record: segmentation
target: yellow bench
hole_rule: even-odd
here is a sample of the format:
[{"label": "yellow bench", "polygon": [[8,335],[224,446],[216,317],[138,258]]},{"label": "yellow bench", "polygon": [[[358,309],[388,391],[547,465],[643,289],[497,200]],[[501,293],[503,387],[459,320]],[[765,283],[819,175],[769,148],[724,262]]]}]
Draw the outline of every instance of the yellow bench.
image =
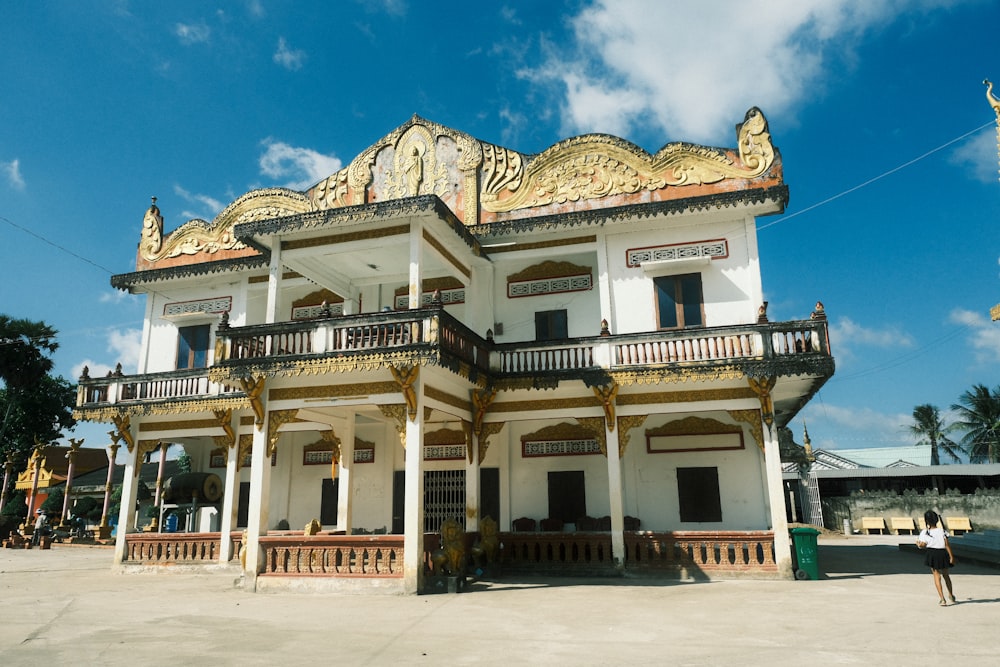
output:
[{"label": "yellow bench", "polygon": [[945,517],[944,519],[945,525],[949,531],[954,535],[956,531],[969,532],[973,531],[969,517]]},{"label": "yellow bench", "polygon": [[890,520],[891,529],[897,535],[902,534],[901,531],[908,531],[908,535],[914,533],[916,529],[914,521],[912,517],[892,517]]},{"label": "yellow bench", "polygon": [[866,534],[870,534],[869,531],[874,530],[879,531],[879,535],[886,528],[884,518],[880,517],[862,517],[861,522],[861,528]]}]

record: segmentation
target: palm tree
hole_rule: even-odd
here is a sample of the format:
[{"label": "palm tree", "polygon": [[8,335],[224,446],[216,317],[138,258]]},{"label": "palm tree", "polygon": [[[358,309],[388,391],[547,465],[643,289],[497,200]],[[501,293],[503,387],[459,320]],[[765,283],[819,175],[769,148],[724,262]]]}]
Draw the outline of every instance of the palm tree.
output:
[{"label": "palm tree", "polygon": [[977,384],[962,394],[958,403],[952,406],[959,418],[954,426],[966,432],[961,442],[972,463],[993,463],[1000,462],[1000,387],[990,390],[985,385]]},{"label": "palm tree", "polygon": [[960,446],[947,436],[953,427],[946,426],[941,418],[937,407],[929,404],[915,406],[912,414],[914,421],[908,428],[911,434],[916,437],[918,445],[929,444],[931,449],[931,465],[940,465],[940,451],[945,452],[955,463],[960,461],[958,453],[962,451]]}]

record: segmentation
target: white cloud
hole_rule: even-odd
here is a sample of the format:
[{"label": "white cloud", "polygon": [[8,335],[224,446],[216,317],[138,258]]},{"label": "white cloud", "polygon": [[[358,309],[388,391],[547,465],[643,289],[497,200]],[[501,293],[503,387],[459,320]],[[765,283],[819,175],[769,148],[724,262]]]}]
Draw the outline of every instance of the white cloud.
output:
[{"label": "white cloud", "polygon": [[915,345],[915,341],[909,334],[894,327],[887,327],[880,329],[863,326],[846,317],[842,317],[830,324],[829,330],[831,346],[837,353],[838,357],[850,357],[853,350],[859,348],[881,348],[888,349],[911,348]]},{"label": "white cloud", "polygon": [[971,329],[969,343],[975,352],[975,358],[978,363],[995,363],[1000,362],[1000,323],[993,322],[983,313],[961,309],[954,309],[949,316],[949,321],[964,325]]},{"label": "white cloud", "polygon": [[[838,406],[813,401],[802,411],[797,419],[803,421],[807,424],[814,449],[841,449],[912,444],[912,439],[908,434],[906,428],[912,421],[912,415],[904,413],[890,413],[880,412],[869,407],[857,408]],[[797,442],[801,442],[802,434],[797,432],[795,436]]]},{"label": "white cloud", "polygon": [[175,184],[173,192],[191,204],[197,204],[203,207],[201,211],[194,211],[188,210],[182,211],[182,217],[189,219],[199,218],[208,220],[212,220],[224,207],[223,203],[218,200],[207,195],[192,193],[180,186]]},{"label": "white cloud", "polygon": [[175,26],[175,34],[182,44],[188,45],[208,42],[211,34],[211,29],[203,22],[195,24],[189,24],[177,23]]},{"label": "white cloud", "polygon": [[284,37],[280,37],[277,49],[273,56],[274,62],[291,71],[300,70],[306,57],[306,53],[301,50],[289,48]]},{"label": "white cloud", "polygon": [[732,139],[733,125],[750,106],[758,105],[769,115],[792,114],[796,105],[808,94],[821,90],[822,74],[830,56],[848,57],[855,42],[866,31],[889,22],[904,11],[925,10],[947,3],[951,0],[856,2],[852,0],[805,0],[729,1],[709,3],[656,3],[639,0],[598,0],[573,18],[574,39],[570,45],[548,46],[549,56],[540,67],[520,73],[528,79],[557,87],[562,100],[563,132],[598,131],[623,134],[641,122],[661,128],[669,137],[709,143]]},{"label": "white cloud", "polygon": [[966,141],[953,151],[949,159],[951,163],[968,169],[972,178],[985,183],[995,183],[998,179],[998,161],[997,146],[998,140],[993,127],[981,132]]},{"label": "white cloud", "polygon": [[142,329],[112,329],[107,331],[107,343],[106,350],[113,360],[111,365],[89,359],[85,359],[71,369],[73,377],[80,377],[84,367],[88,367],[88,375],[93,378],[103,377],[114,370],[119,362],[122,366],[122,372],[126,374],[133,374],[137,372],[138,364],[140,356]]},{"label": "white cloud", "polygon": [[266,15],[265,8],[260,0],[249,0],[247,3],[247,10],[250,15],[256,18],[260,18]]},{"label": "white cloud", "polygon": [[10,162],[0,162],[0,169],[5,175],[11,187],[22,192],[25,189],[26,185],[20,170],[19,159],[15,159]]},{"label": "white cloud", "polygon": [[311,149],[294,146],[268,138],[260,142],[266,149],[259,159],[261,173],[274,179],[290,179],[285,186],[297,190],[302,190],[340,170],[342,165],[341,160],[335,156],[325,155]]}]

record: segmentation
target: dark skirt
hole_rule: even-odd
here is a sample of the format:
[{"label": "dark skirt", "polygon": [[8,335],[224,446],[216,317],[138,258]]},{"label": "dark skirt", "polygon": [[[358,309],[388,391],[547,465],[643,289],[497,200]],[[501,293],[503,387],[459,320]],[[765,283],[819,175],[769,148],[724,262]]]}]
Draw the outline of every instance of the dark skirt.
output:
[{"label": "dark skirt", "polygon": [[929,567],[935,570],[944,570],[952,566],[946,549],[926,549],[925,564]]}]

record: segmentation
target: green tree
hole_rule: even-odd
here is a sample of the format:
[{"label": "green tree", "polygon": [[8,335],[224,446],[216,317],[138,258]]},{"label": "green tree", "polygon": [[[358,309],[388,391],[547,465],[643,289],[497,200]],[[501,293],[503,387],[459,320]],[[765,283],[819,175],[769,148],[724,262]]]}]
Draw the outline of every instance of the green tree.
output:
[{"label": "green tree", "polygon": [[46,499],[41,505],[41,509],[45,511],[51,518],[61,516],[64,497],[64,491],[62,487],[55,487],[48,495]]},{"label": "green tree", "polygon": [[44,323],[0,315],[0,442],[0,460],[13,459],[16,469],[22,469],[36,441],[49,442],[58,438],[64,429],[71,429],[76,423],[72,416],[72,409],[76,402],[75,386],[60,378],[53,378],[50,374],[53,367],[51,356],[58,348],[55,329]]},{"label": "green tree", "polygon": [[1000,462],[1000,386],[991,390],[983,384],[977,384],[962,394],[958,403],[951,405],[958,415],[955,426],[965,432],[960,442],[972,463],[993,463]]},{"label": "green tree", "polygon": [[0,456],[5,459],[12,455],[16,469],[24,469],[28,456],[35,445],[36,440],[47,443],[58,439],[65,430],[72,429],[76,422],[71,411],[76,401],[76,386],[61,377],[54,377],[46,374],[35,380],[33,384],[16,390],[9,387],[0,390],[0,414],[5,415],[0,438]]},{"label": "green tree", "polygon": [[963,449],[948,437],[951,427],[944,424],[937,407],[929,404],[915,406],[912,414],[914,422],[908,426],[909,432],[916,437],[918,445],[929,445],[931,450],[931,465],[941,465],[940,454],[942,451],[949,456],[953,462],[960,462],[959,454]]}]

